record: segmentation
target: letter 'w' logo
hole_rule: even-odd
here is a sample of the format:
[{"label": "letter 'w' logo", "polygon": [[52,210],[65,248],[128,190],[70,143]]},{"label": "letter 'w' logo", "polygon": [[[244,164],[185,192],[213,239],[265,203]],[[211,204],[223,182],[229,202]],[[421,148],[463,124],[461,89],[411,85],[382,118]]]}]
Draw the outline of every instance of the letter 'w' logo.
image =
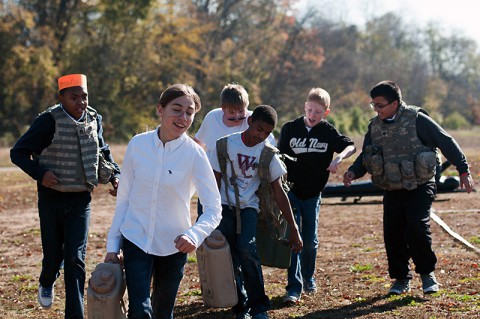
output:
[{"label": "letter 'w' logo", "polygon": [[247,175],[246,173],[250,168],[254,169],[254,162],[256,158],[257,157],[252,157],[245,155],[241,154],[237,154],[238,162],[239,167],[242,173],[245,178],[252,178],[252,175]]}]

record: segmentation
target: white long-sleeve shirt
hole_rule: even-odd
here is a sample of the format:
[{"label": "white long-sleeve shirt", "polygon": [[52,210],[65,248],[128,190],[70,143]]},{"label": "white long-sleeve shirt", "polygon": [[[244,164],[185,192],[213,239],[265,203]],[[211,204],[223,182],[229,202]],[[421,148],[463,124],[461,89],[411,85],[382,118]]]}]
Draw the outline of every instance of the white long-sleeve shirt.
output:
[{"label": "white long-sleeve shirt", "polygon": [[[157,130],[136,135],[129,143],[125,154],[117,196],[116,210],[107,239],[107,252],[113,252],[118,253],[121,247],[122,235],[147,253],[160,256],[166,256],[179,252],[175,247],[174,239],[181,234],[186,234],[198,247],[203,241],[218,225],[221,219],[221,212],[220,195],[213,172],[206,155],[203,149],[189,137],[185,134],[174,140],[163,144],[158,137],[158,126]],[[203,206],[203,213],[195,224],[191,226],[190,201],[196,189]]]}]

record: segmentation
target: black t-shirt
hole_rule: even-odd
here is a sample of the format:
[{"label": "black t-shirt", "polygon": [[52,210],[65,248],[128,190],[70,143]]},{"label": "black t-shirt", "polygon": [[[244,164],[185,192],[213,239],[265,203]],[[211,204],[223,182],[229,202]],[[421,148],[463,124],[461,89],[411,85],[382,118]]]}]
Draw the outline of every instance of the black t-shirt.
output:
[{"label": "black t-shirt", "polygon": [[294,184],[292,190],[295,195],[301,199],[306,199],[318,195],[324,188],[328,180],[330,172],[327,170],[333,158],[334,153],[341,153],[347,146],[355,144],[350,138],[340,134],[338,130],[332,125],[324,120],[309,130],[305,127],[303,116],[292,121],[285,123],[281,130],[280,136],[277,145],[281,153],[297,158],[296,162],[286,159],[288,175],[288,180]]}]

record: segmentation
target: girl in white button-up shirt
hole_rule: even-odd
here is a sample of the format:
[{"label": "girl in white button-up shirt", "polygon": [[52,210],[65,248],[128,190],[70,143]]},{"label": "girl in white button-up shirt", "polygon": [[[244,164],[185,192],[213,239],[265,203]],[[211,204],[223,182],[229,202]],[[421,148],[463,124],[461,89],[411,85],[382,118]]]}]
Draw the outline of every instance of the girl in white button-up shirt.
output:
[{"label": "girl in white button-up shirt", "polygon": [[[137,135],[129,142],[122,167],[121,180],[118,191],[116,209],[107,240],[107,255],[104,262],[119,262],[119,253],[122,248],[129,299],[129,314],[134,317],[151,318],[153,313],[156,318],[173,318],[173,307],[188,253],[193,252],[218,225],[221,219],[221,208],[219,192],[211,166],[203,149],[185,134],[191,125],[195,114],[201,106],[199,97],[189,85],[177,84],[170,87],[162,93],[157,108],[157,113],[161,119],[161,124],[156,130]],[[204,211],[195,224],[191,225],[190,200],[196,189],[204,207]],[[154,276],[153,311],[150,298],[150,283]]]}]

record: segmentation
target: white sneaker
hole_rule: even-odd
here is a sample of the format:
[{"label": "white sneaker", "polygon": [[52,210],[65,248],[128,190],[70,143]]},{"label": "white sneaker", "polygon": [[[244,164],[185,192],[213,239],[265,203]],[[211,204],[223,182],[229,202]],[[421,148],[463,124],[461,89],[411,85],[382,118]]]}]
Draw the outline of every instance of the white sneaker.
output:
[{"label": "white sneaker", "polygon": [[39,286],[38,293],[38,300],[40,304],[42,307],[47,309],[51,307],[53,303],[54,295],[54,288],[52,284],[52,286],[48,288],[42,287],[41,283]]},{"label": "white sneaker", "polygon": [[435,293],[439,291],[439,285],[433,272],[432,272],[428,274],[421,274],[422,286],[424,294],[430,294]]},{"label": "white sneaker", "polygon": [[295,304],[300,302],[300,295],[287,293],[284,297],[283,299],[283,303],[286,304]]}]

